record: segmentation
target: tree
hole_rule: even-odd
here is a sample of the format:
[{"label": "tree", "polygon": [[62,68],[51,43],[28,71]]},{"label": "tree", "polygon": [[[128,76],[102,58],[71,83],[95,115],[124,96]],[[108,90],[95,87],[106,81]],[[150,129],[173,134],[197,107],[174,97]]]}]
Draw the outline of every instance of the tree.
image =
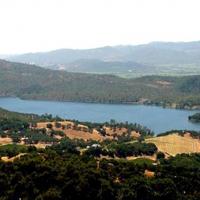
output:
[{"label": "tree", "polygon": [[54,126],[50,123],[49,123],[45,126],[49,129],[52,129],[53,127]]},{"label": "tree", "polygon": [[165,158],[165,154],[164,153],[159,151],[157,154],[157,160],[160,160]]},{"label": "tree", "polygon": [[62,126],[62,124],[58,122],[55,122],[55,127],[57,128],[61,128]]}]

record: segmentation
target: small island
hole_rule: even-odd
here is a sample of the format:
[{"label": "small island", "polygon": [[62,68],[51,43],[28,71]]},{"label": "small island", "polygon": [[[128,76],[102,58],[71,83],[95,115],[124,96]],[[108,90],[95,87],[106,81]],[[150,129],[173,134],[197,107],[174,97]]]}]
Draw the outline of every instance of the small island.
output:
[{"label": "small island", "polygon": [[188,117],[189,121],[196,123],[200,123],[200,113],[196,113]]}]

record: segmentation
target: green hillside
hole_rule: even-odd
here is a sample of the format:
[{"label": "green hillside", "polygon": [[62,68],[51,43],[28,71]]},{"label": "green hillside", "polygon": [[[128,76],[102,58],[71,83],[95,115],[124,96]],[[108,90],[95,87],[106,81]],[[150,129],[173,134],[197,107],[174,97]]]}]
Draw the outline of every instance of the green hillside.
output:
[{"label": "green hillside", "polygon": [[172,106],[172,103],[176,103],[176,107],[187,108],[191,108],[192,106],[199,105],[200,100],[199,89],[199,84],[200,76],[176,77],[151,76],[134,79],[127,79],[121,78],[111,75],[101,75],[77,73],[71,73],[63,71],[59,71],[46,69],[32,65],[13,63],[1,60],[0,63],[0,96],[16,96],[21,98],[34,99],[44,99],[49,100],[70,101],[91,102],[108,103],[140,103],[153,104],[167,106]]},{"label": "green hillside", "polygon": [[13,112],[8,111],[4,109],[0,108],[0,119],[17,119],[29,122],[37,120],[38,120],[42,117],[37,116],[39,115],[32,114],[28,114]]}]

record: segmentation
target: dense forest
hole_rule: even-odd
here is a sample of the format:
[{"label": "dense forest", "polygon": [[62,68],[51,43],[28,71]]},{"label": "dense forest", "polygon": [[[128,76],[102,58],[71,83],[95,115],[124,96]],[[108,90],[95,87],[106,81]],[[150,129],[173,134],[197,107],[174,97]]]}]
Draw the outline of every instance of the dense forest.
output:
[{"label": "dense forest", "polygon": [[[141,159],[130,161],[113,159],[109,160],[103,159],[99,161],[94,157],[86,154],[81,156],[74,152],[68,151],[63,146],[63,149],[56,149],[37,150],[34,148],[29,148],[20,158],[16,158],[13,162],[6,162],[0,161],[0,181],[1,185],[0,192],[1,199],[53,199],[115,199],[119,200],[123,199],[146,200],[162,200],[166,199],[175,200],[196,200],[200,198],[199,188],[200,186],[200,154],[194,154],[188,155],[184,154],[166,159],[159,157],[159,164],[156,165],[146,159]],[[146,175],[147,169],[151,176]]]},{"label": "dense forest", "polygon": [[0,96],[13,96],[30,99],[44,99],[48,100],[71,101],[88,102],[111,103],[135,103],[152,104],[177,108],[184,108],[188,109],[193,108],[199,108],[200,96],[199,90],[200,76],[176,77],[166,77],[152,76],[133,79],[127,79],[121,78],[111,75],[98,75],[92,74],[70,73],[67,72],[44,69],[36,66],[9,62],[1,60],[0,63]]}]

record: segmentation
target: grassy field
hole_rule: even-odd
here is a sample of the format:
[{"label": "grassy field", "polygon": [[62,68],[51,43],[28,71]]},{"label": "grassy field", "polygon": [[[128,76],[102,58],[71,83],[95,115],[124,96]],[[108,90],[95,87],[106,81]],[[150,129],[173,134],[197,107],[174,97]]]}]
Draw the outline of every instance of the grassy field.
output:
[{"label": "grassy field", "polygon": [[173,134],[172,134],[165,136],[150,138],[146,139],[145,142],[150,143],[154,143],[157,147],[159,151],[163,152],[167,155],[171,155],[173,156],[177,154],[186,153],[191,153],[200,152],[200,140],[192,138],[189,134],[185,134],[184,136],[181,136],[176,133],[175,133]]}]

